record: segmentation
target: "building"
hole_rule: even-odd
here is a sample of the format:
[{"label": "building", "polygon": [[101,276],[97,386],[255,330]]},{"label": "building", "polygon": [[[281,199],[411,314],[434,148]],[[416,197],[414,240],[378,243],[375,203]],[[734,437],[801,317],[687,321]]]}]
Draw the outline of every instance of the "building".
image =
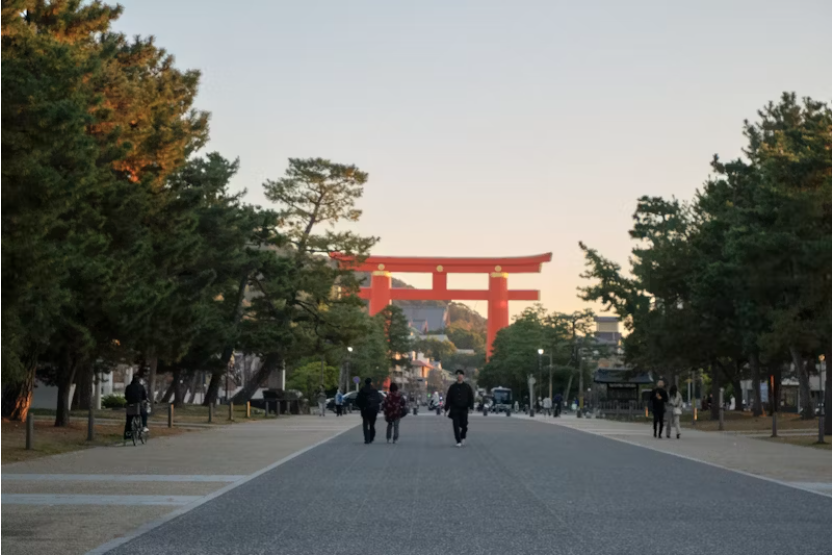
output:
[{"label": "building", "polygon": [[424,335],[434,331],[444,330],[449,323],[449,314],[447,306],[429,306],[412,304],[414,305],[402,305],[401,308],[408,320],[409,326],[417,330]]},{"label": "building", "polygon": [[623,352],[621,348],[622,335],[619,330],[620,321],[617,317],[603,316],[599,316],[595,318],[596,328],[595,337],[598,344],[602,349],[601,357],[598,362],[598,367],[603,368],[620,367],[624,364],[623,357]]}]

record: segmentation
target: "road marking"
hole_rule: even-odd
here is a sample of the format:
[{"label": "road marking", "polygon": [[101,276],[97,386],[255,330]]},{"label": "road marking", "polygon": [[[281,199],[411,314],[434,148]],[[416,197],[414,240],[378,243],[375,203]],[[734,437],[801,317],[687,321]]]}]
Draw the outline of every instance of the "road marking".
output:
[{"label": "road marking", "polygon": [[70,482],[74,481],[83,482],[225,482],[232,483],[247,477],[244,475],[124,475],[92,474],[88,475],[76,474],[2,474],[2,481],[51,481]]},{"label": "road marking", "polygon": [[112,505],[127,506],[147,505],[154,506],[183,506],[199,500],[201,496],[138,495],[85,495],[63,494],[4,494],[2,498],[2,505],[91,505],[108,506]]},{"label": "road marking", "polygon": [[178,517],[203,505],[252,480],[309,451],[314,449],[339,436],[356,428],[359,423],[355,423],[349,427],[339,431],[327,438],[317,442],[267,466],[256,472],[243,478],[206,496],[199,497],[194,501],[158,519],[145,524],[125,535],[107,542],[86,553],[89,554],[104,554],[136,538],[153,530]]}]

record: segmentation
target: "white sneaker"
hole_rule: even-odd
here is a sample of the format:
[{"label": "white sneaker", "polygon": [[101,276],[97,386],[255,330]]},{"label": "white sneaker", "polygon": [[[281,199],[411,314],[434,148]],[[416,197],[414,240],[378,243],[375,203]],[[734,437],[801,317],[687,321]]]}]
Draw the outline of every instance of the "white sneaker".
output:
[{"label": "white sneaker", "polygon": [[148,427],[143,427],[142,430],[142,432],[146,432],[144,433],[150,432]]},{"label": "white sneaker", "polygon": [[462,447],[462,443],[456,443],[456,447]]}]

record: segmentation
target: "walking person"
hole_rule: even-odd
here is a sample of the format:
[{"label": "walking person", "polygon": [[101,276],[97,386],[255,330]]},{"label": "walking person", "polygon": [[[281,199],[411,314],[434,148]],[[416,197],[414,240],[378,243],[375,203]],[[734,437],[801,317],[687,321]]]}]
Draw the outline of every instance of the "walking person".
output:
[{"label": "walking person", "polygon": [[322,384],[317,395],[317,402],[321,417],[325,417],[326,407],[326,402],[327,400],[325,390]]},{"label": "walking person", "polygon": [[407,412],[406,402],[398,390],[398,385],[395,383],[391,383],[388,395],[382,404],[382,408],[387,426],[386,437],[387,443],[391,443],[396,444],[399,436],[399,427],[400,421]]},{"label": "walking person", "polygon": [[680,421],[682,413],[683,401],[682,395],[680,394],[676,385],[670,387],[669,398],[669,403],[671,407],[671,421],[668,425],[667,436],[670,437],[670,433],[671,423],[676,433],[676,438],[680,439]]},{"label": "walking person", "polygon": [[381,403],[381,396],[377,390],[373,387],[373,382],[372,378],[365,378],[365,384],[361,389],[356,397],[355,405],[361,410],[362,422],[365,444],[369,444],[373,442],[376,434],[375,425]]},{"label": "walking person", "polygon": [[659,379],[656,386],[651,392],[650,397],[650,401],[652,405],[653,417],[653,427],[654,437],[661,438],[663,433],[664,425],[665,404],[668,402],[668,395],[664,387],[664,381]]},{"label": "walking person", "polygon": [[559,417],[561,413],[563,400],[563,396],[558,392],[554,397],[554,416]]},{"label": "walking person", "polygon": [[544,413],[547,417],[551,417],[552,415],[552,399],[547,396],[543,401],[543,407]]},{"label": "walking person", "polygon": [[445,399],[445,411],[453,421],[453,428],[457,448],[464,445],[467,437],[468,421],[468,412],[474,409],[474,394],[470,385],[464,381],[465,375],[464,370],[460,369],[456,371],[456,382],[450,386]]},{"label": "walking person", "polygon": [[339,387],[336,393],[335,399],[335,403],[336,415],[338,417],[342,416],[343,412],[343,408],[344,396]]}]

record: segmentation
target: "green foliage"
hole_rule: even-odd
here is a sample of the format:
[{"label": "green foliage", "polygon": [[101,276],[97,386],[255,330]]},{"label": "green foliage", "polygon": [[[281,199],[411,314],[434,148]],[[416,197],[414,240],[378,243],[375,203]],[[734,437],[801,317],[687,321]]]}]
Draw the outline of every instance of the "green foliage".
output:
[{"label": "green foliage", "polygon": [[101,400],[102,407],[108,409],[112,409],[123,408],[126,406],[127,402],[125,397],[120,395],[114,394],[104,396]]},{"label": "green foliage", "polygon": [[448,361],[456,354],[457,348],[452,342],[447,341],[441,341],[435,338],[427,338],[417,340],[412,346],[413,350],[423,353],[429,358],[433,360],[438,360],[443,362]]},{"label": "green foliage", "polygon": [[288,374],[286,385],[287,389],[301,391],[306,398],[314,401],[318,391],[323,384],[325,390],[331,390],[337,388],[338,374],[338,368],[326,364],[323,370],[323,382],[321,380],[322,369],[320,361],[311,361],[301,366],[291,370]]}]

